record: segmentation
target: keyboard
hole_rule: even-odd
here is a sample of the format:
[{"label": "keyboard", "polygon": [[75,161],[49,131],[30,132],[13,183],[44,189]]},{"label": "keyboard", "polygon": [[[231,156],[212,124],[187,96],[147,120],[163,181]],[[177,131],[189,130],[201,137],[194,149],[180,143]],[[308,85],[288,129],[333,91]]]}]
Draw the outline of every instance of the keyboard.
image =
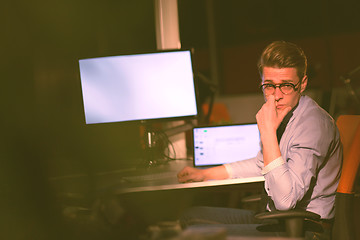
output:
[{"label": "keyboard", "polygon": [[128,182],[146,182],[150,181],[169,180],[176,180],[177,178],[177,173],[175,172],[163,172],[159,173],[147,174],[142,175],[128,176],[123,176],[122,179]]}]

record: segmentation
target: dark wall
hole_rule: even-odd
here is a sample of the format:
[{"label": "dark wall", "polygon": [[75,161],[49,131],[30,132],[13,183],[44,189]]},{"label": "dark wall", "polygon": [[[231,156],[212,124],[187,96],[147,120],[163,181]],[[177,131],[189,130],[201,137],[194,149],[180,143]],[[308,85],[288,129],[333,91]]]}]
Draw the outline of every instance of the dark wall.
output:
[{"label": "dark wall", "polygon": [[58,223],[58,211],[48,179],[50,177],[115,170],[129,165],[139,154],[139,127],[136,123],[121,124],[85,125],[78,65],[78,60],[82,58],[112,55],[153,50],[156,48],[155,36],[153,2],[148,0],[120,1],[106,0],[102,1],[76,0],[55,1],[35,0],[33,1],[3,1],[0,10],[1,47],[0,54],[1,91],[0,178],[0,203],[3,210],[0,219],[0,235],[2,239],[65,239],[60,234],[66,232]]},{"label": "dark wall", "polygon": [[332,87],[344,86],[338,78],[360,65],[359,55],[360,51],[359,41],[360,37],[360,2],[356,0],[335,1],[329,0],[307,1],[293,1],[279,0],[275,1],[231,0],[201,0],[197,1],[181,0],[179,4],[180,27],[183,46],[195,48],[195,61],[197,69],[210,77],[211,67],[210,62],[211,53],[208,37],[208,19],[210,2],[212,2],[212,15],[214,23],[213,29],[215,33],[216,51],[218,56],[219,80],[219,94],[243,94],[259,92],[258,88],[260,79],[256,67],[257,61],[264,47],[272,41],[277,40],[284,40],[294,42],[304,49],[309,61],[309,88],[314,88],[326,91],[330,91]]},{"label": "dark wall", "polygon": [[16,148],[23,148],[23,144],[19,143],[21,139],[33,145],[32,150],[55,164],[66,165],[74,165],[79,170],[85,164],[94,164],[94,167],[100,167],[108,162],[125,162],[126,158],[135,154],[130,151],[136,150],[139,132],[136,124],[120,124],[86,125],[84,115],[78,65],[78,60],[84,58],[154,50],[156,46],[155,37],[154,19],[152,1],[74,1],[51,2],[39,0],[30,2],[24,1],[20,4],[15,2],[6,4],[2,9],[1,15],[5,18],[4,25],[5,33],[2,38],[3,46],[1,59],[5,74],[2,78],[6,100],[5,107],[8,111],[4,117],[8,127],[5,132],[9,143]]}]

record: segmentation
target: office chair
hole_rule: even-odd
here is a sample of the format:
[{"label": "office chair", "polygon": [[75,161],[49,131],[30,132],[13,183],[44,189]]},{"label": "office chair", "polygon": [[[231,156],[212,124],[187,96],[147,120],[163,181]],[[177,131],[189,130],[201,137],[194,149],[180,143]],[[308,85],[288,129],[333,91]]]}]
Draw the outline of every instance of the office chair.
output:
[{"label": "office chair", "polygon": [[[354,195],[356,177],[359,171],[360,155],[360,115],[342,115],[338,117],[336,124],[338,127],[343,147],[343,154],[344,158],[340,181],[336,192],[335,209],[335,218],[332,231],[332,239],[337,240],[351,240],[355,239],[355,232],[353,215]],[[278,219],[285,222],[285,228],[286,232],[289,237],[303,237],[305,233],[305,219],[319,220],[320,216],[311,212],[303,210],[293,209],[294,210],[282,211],[276,211],[261,213],[256,215],[256,218],[261,219]],[[262,225],[260,228],[266,229],[266,225]]]}]

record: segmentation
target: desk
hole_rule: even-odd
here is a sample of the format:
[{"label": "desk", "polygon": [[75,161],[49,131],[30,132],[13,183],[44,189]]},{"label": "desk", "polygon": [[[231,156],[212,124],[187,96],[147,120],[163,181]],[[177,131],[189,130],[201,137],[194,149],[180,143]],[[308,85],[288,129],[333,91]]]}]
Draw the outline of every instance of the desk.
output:
[{"label": "desk", "polygon": [[[265,181],[263,176],[236,179],[216,180],[211,180],[202,182],[184,183],[179,183],[177,179],[177,173],[186,166],[191,165],[191,161],[180,160],[176,160],[154,168],[135,170],[136,169],[131,169],[120,172],[104,173],[98,177],[99,187],[102,187],[107,193],[111,193],[117,195],[126,193],[141,192],[165,190],[186,189],[192,188],[221,186],[239,184],[261,182]],[[145,177],[152,175],[160,175],[164,173],[163,177],[153,179]],[[130,178],[144,176],[144,179],[132,181]]]},{"label": "desk", "polygon": [[[164,220],[173,220],[178,218],[184,210],[193,205],[222,206],[227,207],[237,207],[242,193],[252,191],[261,187],[264,180],[263,176],[249,178],[218,180],[211,180],[202,182],[186,183],[179,183],[177,179],[177,173],[186,166],[192,166],[192,161],[176,160],[157,167],[145,169],[132,169],[103,173],[96,175],[97,196],[101,198],[113,198],[117,199],[123,208],[132,213],[133,217],[149,224]],[[136,176],[146,176],[154,174],[162,174],[166,173],[164,178],[152,180],[131,181],[127,179]]]},{"label": "desk", "polygon": [[[82,174],[53,179],[52,184],[57,191],[62,196],[67,197],[64,203],[65,210],[72,210],[80,201],[80,209],[89,208],[89,217],[90,219],[95,211],[95,216],[101,217],[98,221],[105,219],[104,224],[109,224],[118,227],[118,231],[129,231],[123,234],[137,235],[148,226],[160,221],[175,220],[182,214],[183,210],[194,204],[194,202],[201,203],[204,201],[219,204],[223,204],[222,199],[228,200],[226,194],[241,191],[245,189],[250,189],[254,185],[262,185],[263,177],[239,179],[215,180],[202,182],[188,183],[178,183],[176,175],[183,167],[192,165],[192,161],[178,160],[154,168],[144,169],[129,169],[105,172],[90,175]],[[124,177],[130,177],[142,175],[156,174],[167,173],[168,177],[159,180],[134,182],[126,181]],[[76,210],[71,215],[72,220],[82,222],[83,214]],[[231,195],[226,204],[237,201],[231,201],[234,199]],[[88,200],[85,196],[89,196]],[[91,207],[87,206],[91,203]],[[73,215],[76,216],[73,220]]]}]

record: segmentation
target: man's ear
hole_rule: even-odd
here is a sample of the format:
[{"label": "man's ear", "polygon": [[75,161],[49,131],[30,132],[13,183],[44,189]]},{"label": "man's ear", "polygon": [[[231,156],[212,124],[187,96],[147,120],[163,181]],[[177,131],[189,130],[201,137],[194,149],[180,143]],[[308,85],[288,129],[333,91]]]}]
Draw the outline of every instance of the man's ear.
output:
[{"label": "man's ear", "polygon": [[302,80],[301,83],[300,90],[300,94],[304,92],[307,86],[308,80],[308,79],[307,75],[305,75]]}]

